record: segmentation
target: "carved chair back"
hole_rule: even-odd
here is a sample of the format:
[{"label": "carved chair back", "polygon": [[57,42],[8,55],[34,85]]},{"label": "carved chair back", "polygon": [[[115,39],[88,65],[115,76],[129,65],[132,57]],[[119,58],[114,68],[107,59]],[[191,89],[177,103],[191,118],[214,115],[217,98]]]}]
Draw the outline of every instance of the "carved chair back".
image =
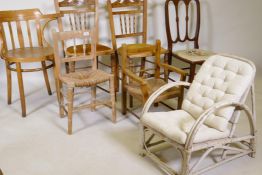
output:
[{"label": "carved chair back", "polygon": [[147,39],[147,0],[119,0],[112,2],[111,1],[113,0],[108,0],[107,5],[109,16],[110,25],[112,37],[111,35],[113,49],[117,50],[117,41],[115,40],[122,38],[127,38],[136,37],[134,38],[142,37],[142,43],[146,43]]},{"label": "carved chair back", "polygon": [[[200,4],[199,0],[166,0],[165,5],[165,10],[166,30],[168,43],[168,47],[172,52],[173,44],[179,43],[183,43],[188,41],[194,43],[194,48],[197,49],[199,48],[198,39],[199,39],[200,23]],[[170,9],[172,4],[174,5],[175,11],[175,16],[170,16],[170,12],[172,12]],[[171,23],[175,21],[175,28],[173,31],[171,28]],[[181,13],[181,10],[185,10],[185,18],[181,17],[183,13]],[[181,36],[182,30],[186,30],[184,36]],[[182,20],[185,20],[185,25],[182,25]],[[194,14],[190,14],[192,11],[196,13]],[[192,23],[195,23],[195,26],[192,25]],[[194,28],[190,27],[191,24]],[[191,37],[190,33],[193,33]],[[175,32],[173,33],[170,32]]]}]

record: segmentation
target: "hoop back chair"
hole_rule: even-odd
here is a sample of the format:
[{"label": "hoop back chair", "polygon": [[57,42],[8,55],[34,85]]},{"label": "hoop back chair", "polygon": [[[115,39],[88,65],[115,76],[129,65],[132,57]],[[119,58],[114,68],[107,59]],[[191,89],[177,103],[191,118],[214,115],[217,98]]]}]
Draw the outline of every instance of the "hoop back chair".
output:
[{"label": "hoop back chair", "polygon": [[[182,70],[164,63],[160,63],[161,45],[160,40],[156,40],[156,45],[149,45],[146,47],[140,48],[139,50],[128,47],[123,43],[121,55],[122,63],[122,113],[125,114],[127,110],[132,113],[127,107],[127,92],[130,96],[138,98],[144,104],[150,95],[160,87],[167,83],[168,77],[161,78],[160,73],[161,67],[166,72],[170,71],[171,72],[177,72],[180,76],[180,80],[184,81],[186,77],[186,73]],[[148,74],[144,74],[142,77],[137,74],[142,72],[137,70],[132,63],[136,59],[140,59],[144,57],[150,56],[151,55],[155,55],[155,61],[153,66],[146,68],[145,66],[144,72],[153,72],[154,77],[148,76]],[[183,87],[175,87],[158,97],[155,101],[157,103],[164,100],[173,98],[178,97],[178,108],[180,108],[182,103],[183,97]],[[167,74],[164,75],[167,76]]]},{"label": "hoop back chair", "polygon": [[[231,55],[214,55],[207,59],[200,69],[191,85],[187,82],[174,82],[163,86],[150,96],[143,109],[141,123],[142,128],[141,145],[143,155],[147,155],[163,169],[170,174],[179,174],[183,175],[194,174],[200,174],[210,169],[234,159],[247,155],[254,158],[256,151],[256,129],[255,125],[256,119],[254,93],[254,80],[256,69],[254,65],[251,61]],[[190,86],[182,105],[182,109],[168,112],[148,112],[151,105],[160,94],[171,88],[182,85],[186,86]],[[164,142],[167,142],[176,148],[182,155],[182,168],[181,172],[172,169],[164,162],[159,159],[156,154],[150,152],[150,147]],[[222,153],[217,155],[215,163],[199,168],[207,156],[218,149],[222,149]],[[246,123],[250,130],[243,134],[237,131],[240,117],[247,117],[248,122]],[[252,109],[251,111],[245,103],[249,92],[251,92],[252,103]],[[191,161],[192,154],[196,152],[203,153],[197,161]],[[156,135],[161,138],[162,141],[155,143],[152,138]],[[146,132],[154,134],[147,139]]]},{"label": "hoop back chair", "polygon": [[[22,72],[28,72],[43,71],[45,81],[49,96],[52,94],[48,78],[47,69],[53,67],[53,50],[45,39],[44,33],[45,29],[49,22],[57,18],[59,16],[55,14],[43,15],[39,9],[27,9],[25,10],[0,11],[0,29],[1,57],[5,60],[7,76],[7,86],[8,104],[11,104],[12,98],[12,84],[11,71],[17,72],[22,112],[22,116],[25,117],[26,115],[26,106]],[[22,68],[22,64],[29,63],[33,63],[36,62],[41,62],[41,68],[29,68],[31,69]],[[46,61],[52,62],[48,66],[46,63]]]},{"label": "hoop back chair", "polygon": [[[85,30],[53,33],[54,42],[55,60],[55,69],[57,92],[60,111],[61,118],[63,116],[65,111],[68,115],[68,134],[72,134],[72,113],[80,110],[86,108],[90,108],[95,111],[96,106],[104,105],[112,107],[112,121],[115,122],[116,120],[115,101],[114,80],[114,76],[112,75],[97,69],[96,48],[96,32],[98,32],[95,29],[91,30]],[[84,104],[76,107],[75,108],[73,104],[74,94],[74,88],[80,88],[83,87],[91,87],[91,93],[92,99],[90,104]],[[66,73],[66,72],[62,73],[61,64],[73,62],[84,61],[88,61],[92,60],[92,68],[84,70]],[[96,87],[99,83],[109,82],[111,100],[106,100],[100,101],[96,99]],[[59,53],[61,53],[59,47],[64,42],[73,42],[73,53],[69,52],[65,46],[64,48],[65,56],[60,56]],[[62,89],[64,83],[67,87],[67,105],[64,104],[64,97]],[[81,55],[77,50],[78,45],[76,40],[82,40],[83,53]],[[91,45],[91,52],[86,52],[87,45]]]},{"label": "hoop back chair", "polygon": [[[98,11],[98,0],[72,0],[74,1],[66,0],[58,1],[60,0],[54,0],[55,4],[56,13],[60,13],[64,16],[58,19],[58,26],[60,32],[65,31],[88,30],[94,28],[98,30],[99,26],[98,21],[99,16]],[[111,68],[111,72],[118,78],[118,70],[114,50],[107,46],[97,42],[96,49],[97,55],[97,60],[99,56],[110,56],[111,60],[111,65],[107,65],[107,64],[100,61],[97,61],[103,65]],[[76,49],[77,53],[82,54],[83,50],[81,43]],[[71,71],[74,71],[75,67],[75,63],[72,63],[71,66],[67,65],[67,70],[70,66]],[[73,46],[68,46],[67,52],[73,53]],[[117,92],[118,90],[118,80],[119,79],[115,78],[115,86]],[[87,44],[86,52],[91,52],[91,46]]]},{"label": "hoop back chair", "polygon": [[[169,54],[168,61],[169,64],[172,64],[172,56],[190,65],[188,69],[190,70],[189,77],[189,82],[192,82],[194,78],[197,64],[202,64],[207,58],[213,54],[212,52],[199,49],[199,44],[200,22],[200,4],[199,0],[166,0],[165,5],[165,12],[166,30],[168,45]],[[190,42],[194,44],[194,48],[192,49],[173,51],[173,45],[181,43],[185,43]],[[173,4],[175,8],[175,16],[170,16],[170,4]],[[180,12],[182,9],[184,3],[185,7],[185,18],[183,18],[179,15],[183,15]],[[193,9],[194,7],[196,17],[195,22],[194,17],[191,16],[190,13]],[[175,29],[171,31],[171,24],[174,20],[175,24]],[[182,25],[181,21],[184,19],[185,21],[185,25]],[[195,27],[190,25],[193,21],[195,23]],[[182,36],[182,33],[183,29],[186,35]],[[172,34],[173,31],[173,36]]]}]

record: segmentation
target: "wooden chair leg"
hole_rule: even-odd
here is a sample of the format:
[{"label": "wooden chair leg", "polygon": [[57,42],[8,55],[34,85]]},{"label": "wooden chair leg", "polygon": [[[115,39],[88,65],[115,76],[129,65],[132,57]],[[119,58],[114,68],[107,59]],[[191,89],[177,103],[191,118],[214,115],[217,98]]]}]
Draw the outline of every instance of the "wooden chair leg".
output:
[{"label": "wooden chair leg", "polygon": [[62,93],[61,92],[62,88],[62,84],[58,78],[55,78],[56,88],[57,98],[59,107],[59,111],[60,115],[61,118],[65,116],[64,111],[64,107],[63,109],[64,105],[64,98]]},{"label": "wooden chair leg", "polygon": [[112,122],[115,123],[116,123],[116,114],[115,99],[115,89],[114,84],[115,86],[115,80],[114,82],[115,77],[113,75],[110,79],[110,93],[111,99],[112,113]]},{"label": "wooden chair leg", "polygon": [[46,65],[45,61],[43,61],[41,62],[43,70],[43,71],[45,82],[47,89],[49,95],[52,95],[52,91],[51,90],[49,81],[48,77],[47,68],[46,70]]},{"label": "wooden chair leg", "polygon": [[178,96],[178,100],[177,109],[181,109],[183,100],[183,95],[179,97]]},{"label": "wooden chair leg", "polygon": [[7,82],[7,93],[8,97],[7,95],[8,100],[8,104],[11,104],[12,102],[12,81],[11,70],[9,68],[9,62],[6,61],[5,64],[6,64],[6,68]]},{"label": "wooden chair leg", "polygon": [[22,76],[21,63],[16,63],[17,76],[18,80],[19,89],[20,97],[22,112],[22,117],[26,117],[26,107],[25,100],[24,89],[23,80]]},{"label": "wooden chair leg", "polygon": [[127,109],[127,93],[126,89],[122,87],[122,104],[121,102],[122,106],[122,114],[125,115],[126,115]]},{"label": "wooden chair leg", "polygon": [[143,70],[141,71],[143,72],[140,71],[139,76],[142,77],[143,77],[145,68],[146,60],[146,59],[144,56],[141,60],[141,65],[140,70]]},{"label": "wooden chair leg", "polygon": [[67,95],[68,111],[68,134],[71,135],[72,133],[72,123],[73,107],[74,92],[74,88],[70,87],[68,87],[67,91]]},{"label": "wooden chair leg", "polygon": [[118,65],[117,56],[114,55],[116,54],[111,54],[111,71],[114,76],[114,86],[115,92],[118,92],[119,90],[119,72]]},{"label": "wooden chair leg", "polygon": [[91,96],[92,104],[91,111],[95,111],[96,109],[96,86],[92,86],[91,89]]},{"label": "wooden chair leg", "polygon": [[133,96],[131,95],[129,95],[129,107],[132,108],[133,108]]}]

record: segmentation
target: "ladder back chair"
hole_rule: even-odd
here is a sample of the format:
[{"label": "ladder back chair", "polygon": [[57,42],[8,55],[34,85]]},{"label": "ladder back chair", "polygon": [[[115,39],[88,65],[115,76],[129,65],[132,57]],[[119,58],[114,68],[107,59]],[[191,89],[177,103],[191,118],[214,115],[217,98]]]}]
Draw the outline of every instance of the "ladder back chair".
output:
[{"label": "ladder back chair", "polygon": [[[207,58],[213,54],[212,52],[199,49],[199,44],[200,22],[200,4],[199,0],[166,0],[165,5],[165,12],[166,30],[168,45],[169,54],[168,61],[169,64],[172,64],[172,57],[176,58],[190,65],[189,67],[184,69],[189,69],[189,82],[192,82],[194,78],[196,69],[196,65],[200,64],[201,65]],[[173,50],[173,45],[181,43],[187,43],[193,43],[194,47],[193,49],[180,50],[176,51]],[[170,11],[171,5],[174,5],[175,10],[175,16],[171,16],[171,9]],[[171,29],[172,22],[176,23],[174,29]],[[182,14],[183,9],[185,13],[185,18],[181,18]],[[180,21],[185,20],[185,25]],[[189,14],[194,10],[195,14]],[[185,31],[183,37],[182,31]],[[191,25],[195,22],[195,26]],[[190,15],[196,15],[194,17]]]},{"label": "ladder back chair", "polygon": [[[215,55],[208,58],[201,67],[191,85],[187,82],[173,82],[162,87],[150,96],[144,107],[141,117],[141,141],[142,155],[147,155],[155,162],[166,172],[173,175],[182,175],[201,174],[204,172],[237,158],[247,155],[254,158],[256,151],[256,122],[254,81],[256,70],[255,65],[249,60],[235,56],[229,55]],[[179,86],[189,86],[189,89],[183,101],[181,110],[165,112],[149,112],[150,107],[158,96],[171,88]],[[168,166],[166,162],[161,161],[158,156],[149,149],[166,141],[167,142],[181,153],[181,171],[175,170]],[[239,118],[246,118],[245,125],[247,128],[243,132],[243,127],[239,130]],[[250,92],[251,100],[251,110],[248,108],[246,100]],[[204,161],[208,156],[212,156],[213,164]],[[192,160],[192,154],[197,153],[199,155]],[[156,143],[155,135],[159,138]]]},{"label": "ladder back chair", "polygon": [[[99,18],[98,7],[98,0],[72,0],[74,1],[68,0],[54,0],[55,4],[56,13],[60,13],[64,16],[58,19],[58,26],[60,32],[65,31],[90,30],[88,29],[94,28],[97,30],[99,29],[98,22]],[[98,61],[101,64],[107,67],[110,67],[112,72],[116,78],[115,79],[115,90],[118,91],[118,70],[114,50],[107,46],[99,43],[97,43],[96,47],[96,53],[97,59],[101,56],[110,56],[111,60],[111,65]],[[76,49],[77,53],[82,54],[83,50],[81,43]],[[86,53],[90,53],[91,49],[91,45],[86,45]],[[67,52],[73,53],[73,46],[69,46],[67,49]],[[73,62],[70,67],[73,71],[75,69],[75,65]],[[66,64],[68,70],[70,65]]]},{"label": "ladder back chair", "polygon": [[[160,73],[161,69],[164,69],[165,72],[175,72],[180,75],[180,80],[184,81],[186,77],[186,72],[173,66],[160,62],[161,48],[161,44],[160,40],[156,40],[156,45],[149,45],[145,47],[138,49],[131,48],[124,44],[123,43],[121,55],[122,67],[122,113],[126,114],[127,110],[133,114],[137,117],[137,115],[127,108],[127,92],[131,96],[136,98],[144,104],[150,95],[160,87],[168,83],[168,74],[163,74],[167,77],[161,78]],[[137,74],[142,72],[141,71],[137,71],[132,63],[136,59],[140,59],[144,57],[155,55],[155,59],[154,66],[149,67],[145,67],[143,71],[148,72],[152,72],[154,75],[154,77],[144,74],[142,77]],[[156,104],[161,101],[168,99],[174,98],[178,97],[178,108],[181,108],[183,97],[183,87],[175,87],[164,93],[155,100]]]},{"label": "ladder back chair", "polygon": [[[71,31],[65,32],[61,32],[53,33],[54,43],[55,65],[55,72],[57,92],[58,100],[60,111],[60,116],[63,117],[65,112],[67,113],[68,117],[68,134],[72,134],[72,113],[81,110],[85,108],[90,108],[95,111],[96,106],[104,105],[112,107],[112,120],[115,124],[116,120],[115,100],[114,81],[114,75],[107,73],[97,69],[96,48],[96,32],[97,32],[94,28],[93,30]],[[92,98],[90,104],[81,104],[75,107],[73,106],[74,102],[75,88],[80,88],[83,87],[91,87],[91,94]],[[62,71],[61,65],[65,63],[77,62],[80,61],[92,61],[92,68],[86,68],[85,70],[81,70],[67,73]],[[109,85],[111,100],[96,100],[96,86],[101,83],[104,83],[109,81]],[[73,43],[73,53],[68,51],[67,47],[62,48],[66,54],[61,56],[60,53],[61,50],[59,46],[67,42]],[[77,44],[77,40],[81,40],[83,52],[81,54],[77,52],[77,48],[79,48],[79,44]],[[67,104],[64,103],[63,85],[66,85],[67,90],[66,94]],[[86,49],[87,45],[91,45],[91,52],[87,52]]]},{"label": "ladder back chair", "polygon": [[[49,22],[57,18],[59,16],[55,14],[43,15],[39,9],[27,9],[25,10],[0,11],[0,28],[1,56],[5,61],[7,76],[7,86],[8,104],[11,104],[12,100],[12,82],[11,71],[17,72],[17,77],[18,81],[21,104],[22,112],[22,116],[25,117],[26,115],[26,105],[24,89],[23,79],[22,72],[28,72],[43,71],[45,81],[49,96],[52,94],[48,78],[47,69],[52,68],[53,66],[53,48],[46,42],[44,34],[45,29]],[[41,68],[22,68],[22,64],[34,63],[37,62],[41,63]],[[51,63],[46,64],[47,61]],[[43,21],[45,22],[43,25]]]}]

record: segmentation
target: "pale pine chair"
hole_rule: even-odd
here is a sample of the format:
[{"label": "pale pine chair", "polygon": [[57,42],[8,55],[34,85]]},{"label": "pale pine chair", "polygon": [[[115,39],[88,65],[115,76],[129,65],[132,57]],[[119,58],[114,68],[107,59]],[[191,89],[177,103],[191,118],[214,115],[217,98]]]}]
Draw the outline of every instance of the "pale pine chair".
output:
[{"label": "pale pine chair", "polygon": [[[253,63],[248,60],[234,56],[224,55],[214,55],[205,62],[200,69],[191,85],[187,82],[174,82],[163,86],[150,96],[144,107],[141,118],[141,141],[142,155],[147,155],[165,171],[172,175],[179,174],[183,175],[200,174],[217,166],[237,158],[247,155],[254,158],[256,151],[256,130],[255,125],[256,121],[254,91],[254,80],[256,69]],[[182,105],[182,109],[168,112],[149,112],[149,108],[157,97],[162,93],[171,88],[182,85],[186,86],[190,86]],[[176,148],[182,154],[182,168],[180,172],[170,168],[167,164],[160,160],[157,155],[150,151],[150,148],[163,142],[167,142]],[[204,159],[213,151],[218,149],[222,149],[221,154],[214,164],[199,168]],[[240,117],[247,117],[248,122],[245,124],[249,126],[249,133],[242,134],[237,133],[238,122]],[[203,153],[197,162],[191,162],[192,154],[196,152]],[[251,92],[252,110],[250,110],[245,103],[249,92]],[[162,140],[155,142],[154,137],[156,134]],[[146,132],[153,134],[148,138]],[[241,111],[244,111],[243,116]]]},{"label": "pale pine chair", "polygon": [[[60,116],[63,117],[65,112],[67,113],[68,117],[68,134],[72,134],[72,113],[86,108],[91,108],[91,110],[95,110],[96,106],[106,105],[112,108],[112,121],[116,122],[115,98],[114,81],[114,75],[105,72],[98,69],[97,70],[96,48],[96,32],[98,32],[94,29],[92,30],[61,32],[53,33],[54,44],[55,66],[55,73],[57,93],[60,111]],[[92,98],[90,104],[81,104],[74,107],[74,97],[76,88],[82,88],[84,87],[91,87],[91,94]],[[70,72],[69,73],[63,72],[61,65],[65,63],[79,62],[81,61],[92,62],[92,68]],[[108,82],[109,82],[109,86],[111,99],[109,100],[105,99],[101,100],[96,100],[96,88],[98,84]],[[69,42],[73,43],[74,53],[68,52],[66,47],[63,48],[66,54],[63,56],[60,55],[60,47],[63,42]],[[67,100],[67,104],[64,104],[63,84],[67,87],[66,96]],[[76,49],[80,45],[76,42],[82,42],[82,48],[84,51],[82,54],[78,53]],[[90,44],[91,48],[91,52],[85,52],[88,44]]]}]

